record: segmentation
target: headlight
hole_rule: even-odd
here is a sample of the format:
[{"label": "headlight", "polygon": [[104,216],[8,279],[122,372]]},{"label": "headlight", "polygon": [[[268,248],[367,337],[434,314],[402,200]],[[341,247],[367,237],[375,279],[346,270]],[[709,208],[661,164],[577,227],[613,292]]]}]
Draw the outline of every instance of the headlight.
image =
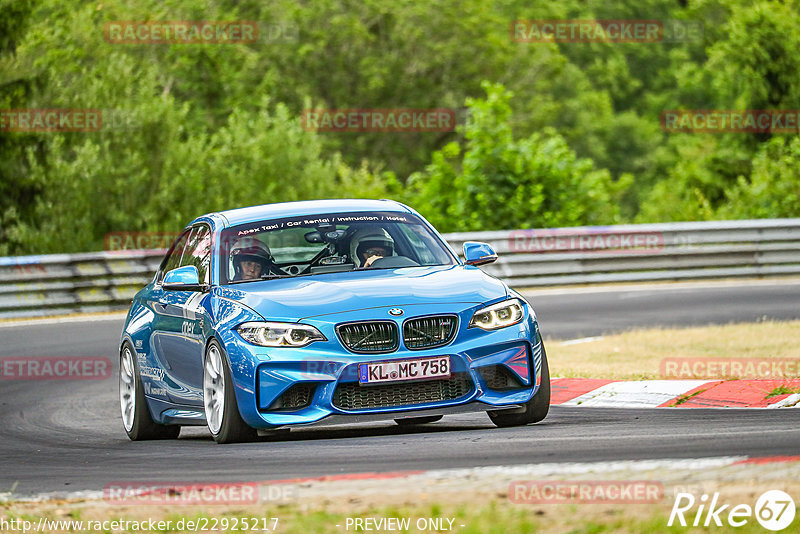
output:
[{"label": "headlight", "polygon": [[487,330],[493,330],[513,325],[521,322],[524,317],[524,310],[523,303],[518,299],[510,299],[481,309],[475,312],[469,324],[469,327],[478,327]]},{"label": "headlight", "polygon": [[237,327],[238,332],[247,342],[257,345],[271,347],[303,347],[315,341],[324,341],[328,340],[314,326],[292,323],[262,322],[247,322]]}]

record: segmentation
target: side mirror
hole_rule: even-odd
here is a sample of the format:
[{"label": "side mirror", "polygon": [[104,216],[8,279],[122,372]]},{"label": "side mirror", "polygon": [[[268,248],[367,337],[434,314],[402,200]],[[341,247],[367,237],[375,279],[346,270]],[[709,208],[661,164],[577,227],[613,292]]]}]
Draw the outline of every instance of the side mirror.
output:
[{"label": "side mirror", "polygon": [[195,266],[191,265],[174,269],[166,273],[161,286],[166,290],[187,291],[202,291],[206,289],[205,284],[200,284],[198,271]]},{"label": "side mirror", "polygon": [[497,255],[493,249],[489,244],[480,242],[465,242],[463,245],[463,250],[466,264],[476,266],[492,263],[498,259]]}]

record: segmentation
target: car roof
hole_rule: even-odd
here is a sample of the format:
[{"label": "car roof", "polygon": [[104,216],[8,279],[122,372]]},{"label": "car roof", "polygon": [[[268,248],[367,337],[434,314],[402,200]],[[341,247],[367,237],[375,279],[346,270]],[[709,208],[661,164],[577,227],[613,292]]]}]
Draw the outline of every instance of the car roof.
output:
[{"label": "car roof", "polygon": [[299,201],[269,204],[233,209],[206,215],[200,218],[217,216],[222,218],[225,222],[225,226],[231,226],[268,219],[302,215],[317,215],[327,213],[343,213],[367,211],[387,211],[411,213],[409,208],[398,202],[386,199],[381,200],[363,199],[328,199],[322,200]]}]

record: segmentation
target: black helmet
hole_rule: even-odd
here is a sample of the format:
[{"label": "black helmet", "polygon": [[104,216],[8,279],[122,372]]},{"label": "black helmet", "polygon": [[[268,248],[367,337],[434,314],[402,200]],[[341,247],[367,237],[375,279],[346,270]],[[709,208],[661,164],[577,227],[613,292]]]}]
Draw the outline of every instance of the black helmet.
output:
[{"label": "black helmet", "polygon": [[243,237],[236,242],[231,249],[230,254],[233,263],[236,280],[242,275],[241,261],[250,261],[257,262],[261,265],[262,273],[266,272],[273,259],[269,247],[259,240],[253,237]]},{"label": "black helmet", "polygon": [[390,235],[381,227],[366,227],[358,230],[352,235],[350,245],[351,259],[359,266],[363,263],[362,254],[371,247],[379,246],[387,250],[387,256],[392,256],[394,249],[394,241]]}]

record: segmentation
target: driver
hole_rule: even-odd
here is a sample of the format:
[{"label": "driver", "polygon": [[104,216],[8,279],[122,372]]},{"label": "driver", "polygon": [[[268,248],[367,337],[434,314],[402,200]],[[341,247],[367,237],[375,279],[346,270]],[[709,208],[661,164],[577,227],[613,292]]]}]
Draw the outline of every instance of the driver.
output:
[{"label": "driver", "polygon": [[263,275],[268,273],[273,262],[273,258],[268,246],[259,240],[253,237],[243,237],[236,242],[231,249],[230,255],[232,259],[235,274],[234,281],[258,279]]},{"label": "driver", "polygon": [[365,227],[356,231],[351,238],[350,245],[350,255],[353,262],[358,266],[362,268],[370,267],[377,260],[384,257],[392,256],[394,252],[394,242],[391,236],[382,227]]}]

